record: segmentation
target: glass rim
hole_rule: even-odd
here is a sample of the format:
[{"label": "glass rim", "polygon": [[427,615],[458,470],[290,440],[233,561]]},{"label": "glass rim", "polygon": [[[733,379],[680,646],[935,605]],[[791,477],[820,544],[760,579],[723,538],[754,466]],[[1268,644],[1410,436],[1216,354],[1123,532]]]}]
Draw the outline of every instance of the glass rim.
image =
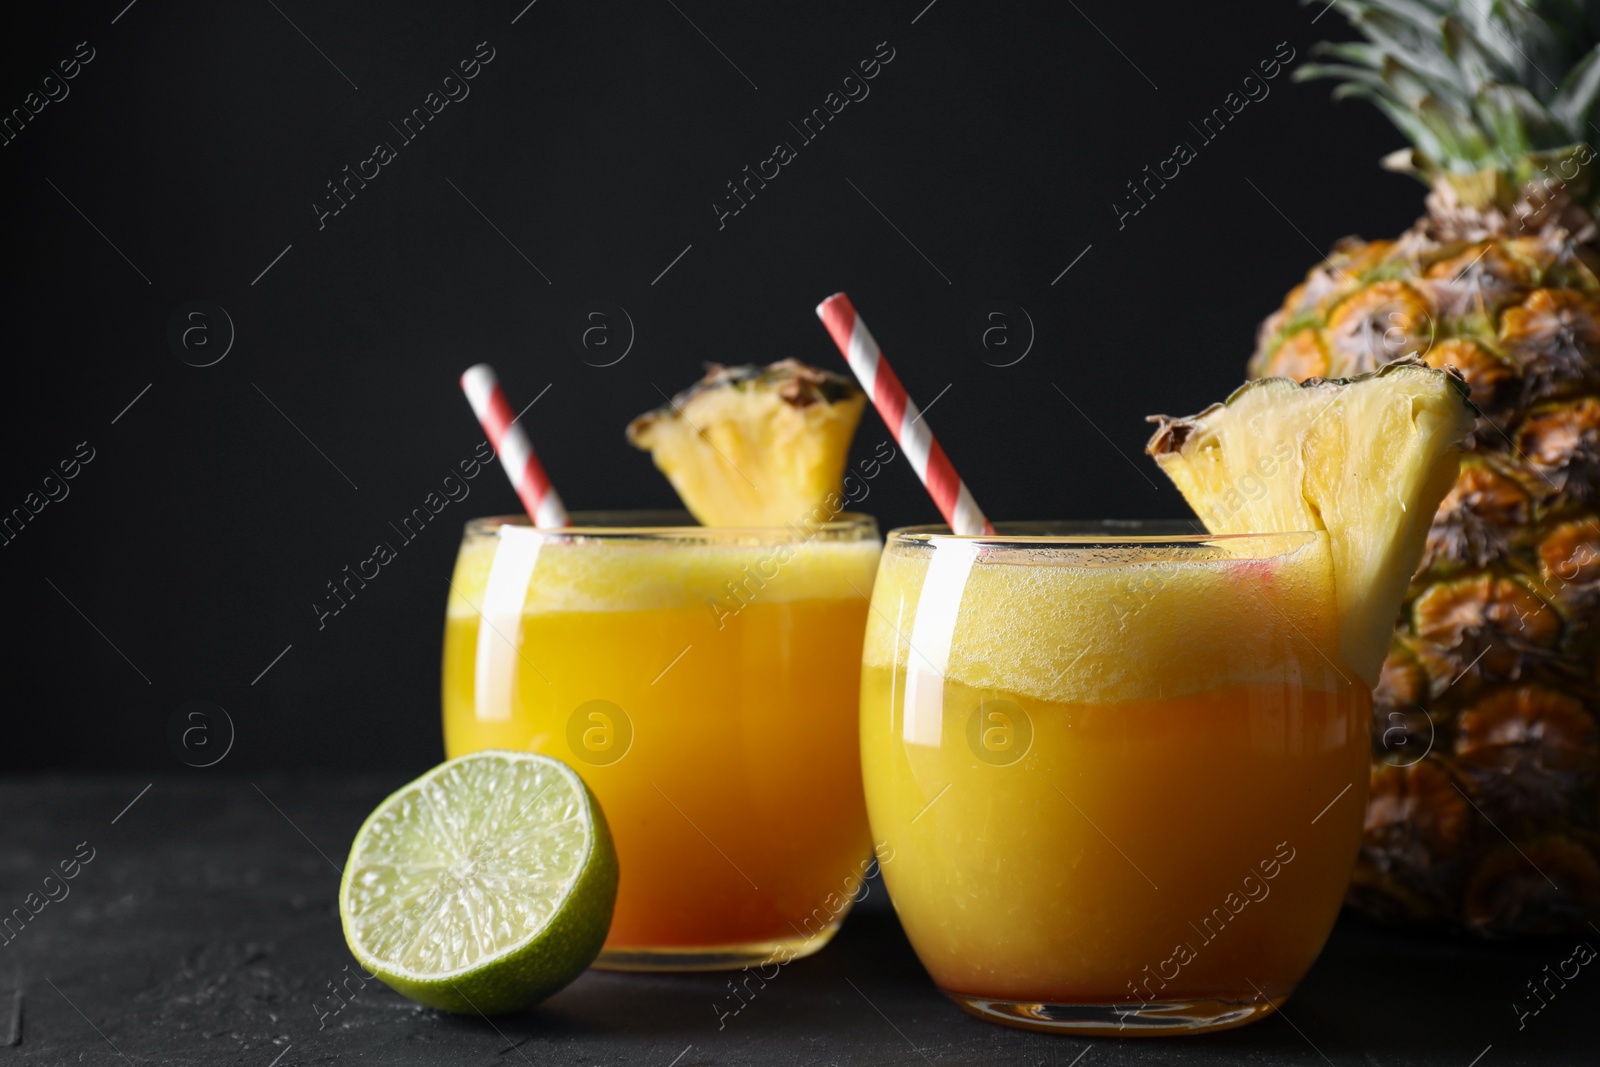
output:
[{"label": "glass rim", "polygon": [[467,537],[494,537],[504,525],[522,528],[551,539],[569,541],[652,541],[668,543],[698,543],[780,544],[813,539],[840,541],[877,539],[879,533],[876,518],[862,513],[836,512],[828,520],[809,525],[804,517],[785,526],[705,526],[696,524],[689,512],[681,509],[620,509],[570,512],[568,526],[536,529],[526,514],[487,516],[468,520],[463,534]]},{"label": "glass rim", "polygon": [[[900,545],[951,543],[968,543],[984,547],[1048,548],[1129,547],[1170,545],[1179,546],[1254,540],[1284,540],[1325,536],[1325,531],[1310,530],[1225,534],[1192,531],[1196,521],[1157,519],[1153,520],[1036,520],[993,523],[995,534],[955,535],[947,524],[927,524],[892,528],[886,535],[886,543]],[[1190,527],[1189,532],[1160,532],[1161,526],[1174,531],[1181,527]],[[1047,532],[1049,527],[1063,528],[1063,532]],[[1030,528],[1039,529],[1037,533],[1022,532]],[[1150,530],[1144,533],[1132,532],[1141,528]]]}]

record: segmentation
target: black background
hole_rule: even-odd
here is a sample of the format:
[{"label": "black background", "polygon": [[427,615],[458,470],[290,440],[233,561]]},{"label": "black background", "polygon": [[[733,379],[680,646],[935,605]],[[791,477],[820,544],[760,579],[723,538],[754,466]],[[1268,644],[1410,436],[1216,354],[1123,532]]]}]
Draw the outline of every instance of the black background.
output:
[{"label": "black background", "polygon": [[[465,518],[517,509],[500,469],[491,467],[323,630],[311,606],[342,567],[365,557],[483,439],[455,383],[470,362],[494,362],[530,432],[571,509],[671,506],[668,483],[622,437],[625,422],[698,376],[700,363],[799,359],[844,369],[812,307],[832,291],[848,290],[988,514],[1006,519],[1180,516],[1186,509],[1142,454],[1146,413],[1195,411],[1237,385],[1259,320],[1340,235],[1391,236],[1420,211],[1421,188],[1375,166],[1401,140],[1370,107],[1330,103],[1328,84],[1277,78],[1209,144],[1191,129],[1285,43],[1302,67],[1315,40],[1351,33],[1318,3],[980,5],[969,0],[747,4],[707,1],[433,3],[110,2],[53,5],[6,29],[2,109],[17,107],[84,40],[95,57],[0,153],[6,255],[3,513],[11,511],[85,440],[96,458],[0,552],[6,590],[4,766],[181,769],[167,726],[188,700],[226,707],[238,732],[227,766],[421,769],[440,758],[438,663],[447,577]],[[167,340],[171,316],[190,300],[224,307],[237,337],[224,360],[189,367]],[[495,57],[409,146],[391,129],[485,40]],[[810,145],[791,129],[883,42],[895,57]],[[626,308],[635,342],[621,363],[573,343],[573,322],[595,301]],[[890,467],[864,505],[887,527],[938,518],[908,469]],[[320,230],[314,205],[381,140],[398,146],[397,158]],[[799,155],[720,230],[713,203],[783,140]],[[1114,205],[1183,139],[1197,155],[1138,215],[1119,221]],[[864,456],[887,435],[869,411],[855,447]],[[979,340],[997,306],[1007,330]]]}]

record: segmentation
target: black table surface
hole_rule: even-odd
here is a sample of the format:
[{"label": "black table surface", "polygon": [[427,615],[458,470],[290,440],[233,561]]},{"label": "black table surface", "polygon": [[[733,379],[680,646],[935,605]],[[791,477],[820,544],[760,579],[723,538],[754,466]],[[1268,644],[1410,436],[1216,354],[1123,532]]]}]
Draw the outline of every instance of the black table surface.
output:
[{"label": "black table surface", "polygon": [[882,887],[875,881],[831,945],[735,1001],[726,974],[634,975],[591,971],[536,1009],[490,1021],[452,1016],[415,1005],[378,983],[347,982],[341,1010],[328,990],[357,971],[339,932],[336,870],[364,816],[400,779],[229,777],[14,778],[0,784],[2,908],[38,907],[44,877],[76,854],[93,856],[19,931],[14,920],[0,949],[0,1043],[0,1060],[46,1064],[242,1064],[263,1067],[332,1063],[433,1064],[630,1064],[660,1067],[754,1064],[1108,1065],[1112,1064],[1429,1065],[1595,1064],[1600,969],[1590,965],[1546,997],[1543,1009],[1519,1019],[1516,1006],[1536,1007],[1526,983],[1543,981],[1581,940],[1600,947],[1600,933],[1504,945],[1389,931],[1346,916],[1308,977],[1280,1014],[1238,1030],[1193,1038],[1097,1040],[1024,1033],[970,1019],[937,992],[910,949]]}]

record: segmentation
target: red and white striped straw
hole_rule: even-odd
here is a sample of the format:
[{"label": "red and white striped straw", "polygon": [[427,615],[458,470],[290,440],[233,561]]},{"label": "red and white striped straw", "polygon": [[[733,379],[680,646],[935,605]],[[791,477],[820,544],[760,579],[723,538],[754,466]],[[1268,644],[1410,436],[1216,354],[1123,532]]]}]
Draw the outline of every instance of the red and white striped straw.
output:
[{"label": "red and white striped straw", "polygon": [[494,371],[489,364],[478,364],[465,371],[460,378],[461,387],[501,461],[504,469],[527,512],[537,527],[551,528],[569,526],[568,515],[536,454],[522,425],[517,421]]},{"label": "red and white striped straw", "polygon": [[954,533],[965,537],[995,532],[955,470],[916,404],[912,401],[846,294],[839,292],[823,301],[815,310],[911,464]]}]

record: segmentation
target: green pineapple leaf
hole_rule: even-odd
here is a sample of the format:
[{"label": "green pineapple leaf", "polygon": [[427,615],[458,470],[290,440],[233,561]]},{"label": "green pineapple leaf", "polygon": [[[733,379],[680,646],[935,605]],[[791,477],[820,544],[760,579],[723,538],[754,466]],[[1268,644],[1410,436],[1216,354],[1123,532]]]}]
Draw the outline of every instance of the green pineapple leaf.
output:
[{"label": "green pineapple leaf", "polygon": [[[1430,183],[1442,174],[1469,176],[1488,169],[1497,172],[1460,188],[1493,191],[1499,208],[1507,209],[1526,181],[1548,175],[1547,162],[1590,142],[1600,120],[1600,0],[1338,0],[1337,5],[1365,41],[1318,45],[1313,53],[1330,61],[1307,64],[1295,74],[1296,79],[1331,78],[1341,83],[1334,98],[1363,97],[1377,105],[1415,147],[1408,165],[1399,167]],[[1590,198],[1591,183],[1582,181],[1583,198]]]},{"label": "green pineapple leaf", "polygon": [[1596,45],[1574,66],[1549,104],[1550,113],[1566,131],[1583,131],[1593,119],[1597,102],[1600,102],[1600,45]]}]

